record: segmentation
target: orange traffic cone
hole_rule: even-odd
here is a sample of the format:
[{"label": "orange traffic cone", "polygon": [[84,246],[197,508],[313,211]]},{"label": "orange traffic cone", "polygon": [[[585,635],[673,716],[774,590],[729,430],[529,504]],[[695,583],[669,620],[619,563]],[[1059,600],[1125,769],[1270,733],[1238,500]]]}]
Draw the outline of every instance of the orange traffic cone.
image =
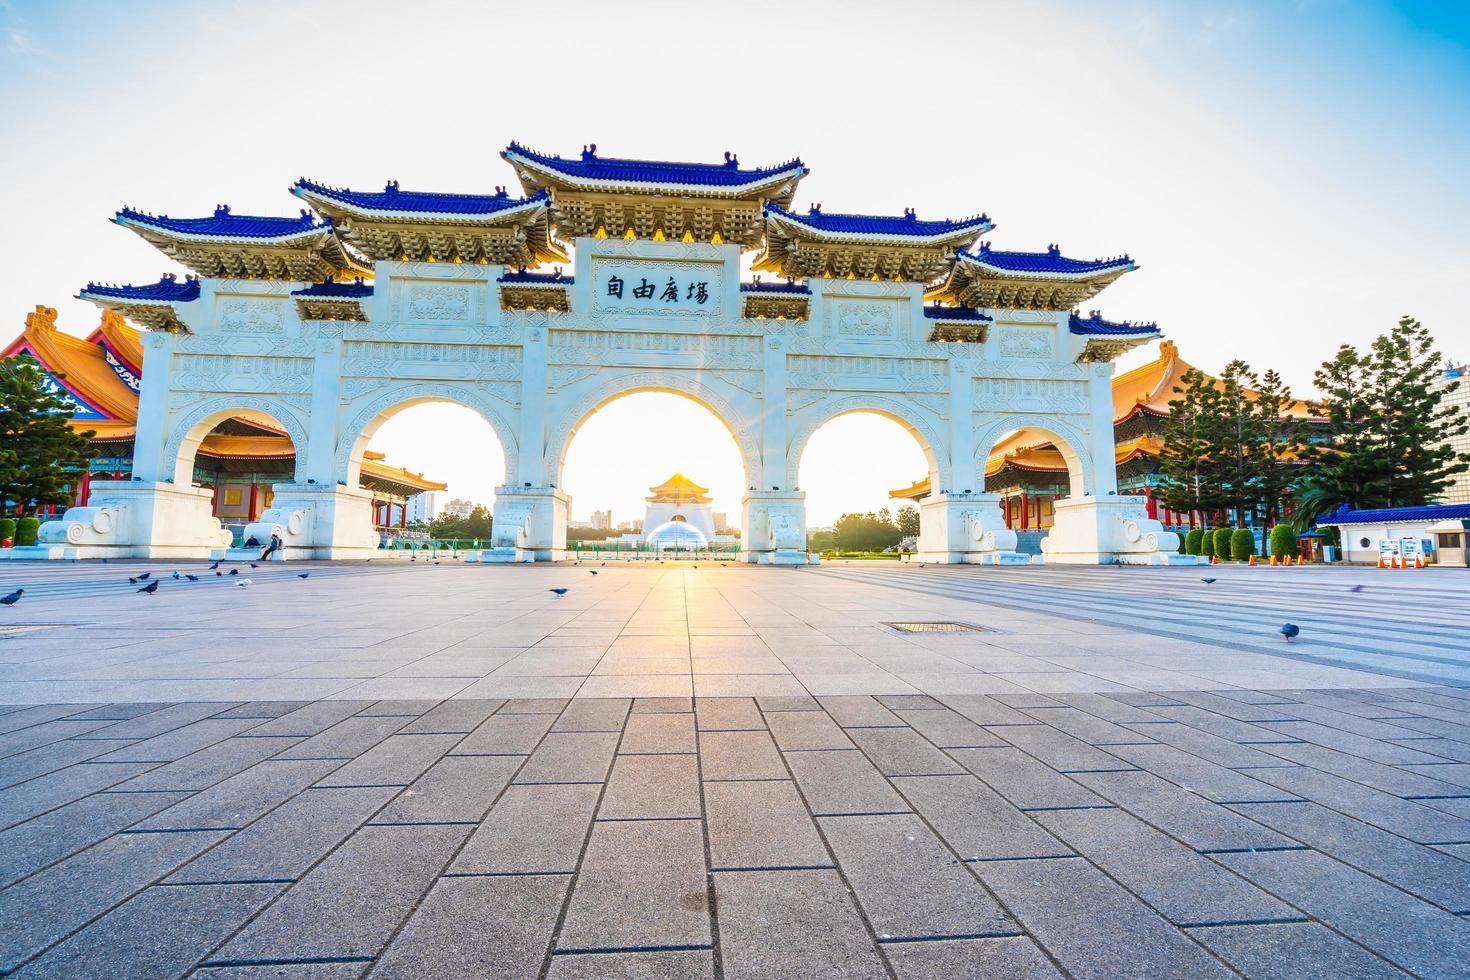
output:
[{"label": "orange traffic cone", "polygon": [[1426,567],[1422,553],[1416,555],[1415,568],[1422,568]]},{"label": "orange traffic cone", "polygon": [[1252,567],[1256,565],[1256,556],[1252,553],[1249,557],[1248,565]]}]

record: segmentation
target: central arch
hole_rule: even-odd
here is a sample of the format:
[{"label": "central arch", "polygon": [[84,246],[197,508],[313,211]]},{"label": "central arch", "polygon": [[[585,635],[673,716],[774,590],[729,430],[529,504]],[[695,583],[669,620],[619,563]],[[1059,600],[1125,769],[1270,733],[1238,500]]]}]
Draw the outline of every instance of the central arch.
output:
[{"label": "central arch", "polygon": [[856,413],[872,413],[894,421],[912,435],[924,453],[932,486],[947,487],[950,476],[948,444],[939,421],[918,410],[916,405],[881,395],[858,395],[824,401],[802,412],[792,427],[786,455],[786,486],[797,488],[800,461],[808,443],[817,430],[838,417]]},{"label": "central arch", "polygon": [[196,406],[180,417],[173,427],[163,453],[161,463],[164,472],[176,486],[189,486],[193,481],[195,462],[199,449],[210,432],[221,423],[243,413],[259,413],[281,427],[290,440],[295,454],[294,478],[299,479],[304,467],[308,442],[306,425],[284,401],[264,397],[232,395],[210,399]]},{"label": "central arch", "polygon": [[757,484],[760,472],[758,443],[756,437],[759,416],[752,405],[743,410],[728,396],[711,384],[670,371],[666,372],[643,372],[613,376],[584,391],[569,407],[559,412],[559,423],[547,433],[546,470],[553,486],[560,488],[567,451],[575,434],[590,418],[607,405],[626,396],[647,392],[673,394],[689,399],[713,414],[731,435],[741,458],[745,486],[752,487]]},{"label": "central arch", "polygon": [[990,420],[978,430],[975,444],[977,473],[983,489],[986,463],[995,445],[1008,434],[1020,430],[1037,431],[1056,447],[1067,466],[1069,478],[1069,494],[1073,497],[1082,497],[1095,489],[1094,462],[1088,453],[1077,448],[1088,446],[1087,438],[1079,429],[1054,417],[1027,415],[1011,415]]},{"label": "central arch", "polygon": [[349,420],[341,429],[334,457],[334,479],[351,487],[358,487],[363,454],[377,430],[396,414],[417,405],[437,402],[461,405],[474,411],[489,424],[500,442],[505,461],[505,481],[513,480],[517,471],[519,455],[516,429],[499,401],[466,384],[414,382],[388,387],[366,402],[355,408]]}]

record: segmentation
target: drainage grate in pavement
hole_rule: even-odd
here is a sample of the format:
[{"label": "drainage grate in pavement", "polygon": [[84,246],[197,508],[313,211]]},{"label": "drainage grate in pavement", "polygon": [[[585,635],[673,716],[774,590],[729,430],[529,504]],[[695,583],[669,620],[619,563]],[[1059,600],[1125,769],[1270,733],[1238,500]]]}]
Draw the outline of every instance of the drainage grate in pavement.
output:
[{"label": "drainage grate in pavement", "polygon": [[890,622],[882,624],[900,632],[907,633],[958,632],[989,632],[993,631],[986,628],[963,623],[951,622]]}]

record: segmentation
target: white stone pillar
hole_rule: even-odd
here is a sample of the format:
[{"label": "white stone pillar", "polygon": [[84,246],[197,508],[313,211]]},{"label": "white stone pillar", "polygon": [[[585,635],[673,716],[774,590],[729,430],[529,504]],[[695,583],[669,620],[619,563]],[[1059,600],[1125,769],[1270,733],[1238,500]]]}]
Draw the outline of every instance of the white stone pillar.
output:
[{"label": "white stone pillar", "polygon": [[[317,325],[321,332],[317,341],[312,383],[310,413],[307,429],[307,445],[295,447],[297,463],[294,481],[305,483],[308,479],[327,486],[334,486],[338,477],[335,471],[335,449],[339,436],[339,399],[341,388],[343,347],[340,324],[322,324]],[[329,331],[337,336],[328,336]]]},{"label": "white stone pillar", "polygon": [[519,473],[507,475],[507,484],[517,487],[545,487],[558,471],[557,460],[546,460],[547,363],[548,359],[547,328],[538,324],[526,327],[522,345],[521,401],[519,439]]},{"label": "white stone pillar", "polygon": [[747,475],[747,480],[754,483],[760,493],[795,489],[786,485],[788,468],[787,381],[787,360],[782,337],[767,336],[764,343],[761,430],[761,473]]},{"label": "white stone pillar", "polygon": [[1104,498],[1117,493],[1115,440],[1113,417],[1112,381],[1113,365],[1109,361],[1090,364],[1088,383],[1090,406],[1090,444],[1086,449],[1093,461],[1094,486],[1083,488],[1097,498]]},{"label": "white stone pillar", "polygon": [[949,453],[950,487],[931,486],[931,495],[943,490],[955,494],[970,494],[983,489],[977,485],[976,455],[973,410],[973,374],[969,360],[955,359],[950,361],[949,434]]},{"label": "white stone pillar", "polygon": [[173,479],[176,460],[163,460],[163,452],[169,438],[170,420],[167,407],[177,335],[161,331],[149,331],[142,334],[144,352],[133,458],[133,477],[144,482],[161,482]]}]

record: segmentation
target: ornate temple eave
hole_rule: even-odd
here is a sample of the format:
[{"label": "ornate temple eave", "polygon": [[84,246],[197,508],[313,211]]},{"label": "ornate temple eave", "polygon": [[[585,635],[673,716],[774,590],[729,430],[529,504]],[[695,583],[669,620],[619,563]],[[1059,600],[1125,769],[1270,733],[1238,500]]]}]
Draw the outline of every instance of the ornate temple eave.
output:
[{"label": "ornate temple eave", "polygon": [[192,233],[163,228],[122,213],[115,219],[116,223],[135,232],[166,255],[202,277],[249,279],[319,280],[334,273],[370,277],[374,270],[347,250],[331,225],[316,225],[291,234],[254,237]]},{"label": "ornate temple eave", "polygon": [[75,297],[91,303],[106,311],[111,311],[146,329],[170,332],[188,332],[174,303],[160,300],[122,300],[116,297],[99,296],[84,290]]},{"label": "ornate temple eave", "polygon": [[[720,173],[718,165],[682,164],[612,159],[599,160],[595,155],[595,145],[591,152],[584,150],[581,162],[537,154],[513,143],[500,155],[514,167],[526,193],[558,189],[619,195],[630,194],[737,200],[758,198],[789,205],[798,183],[809,171],[798,159],[779,167],[744,172],[730,165],[730,156],[724,170],[733,176],[718,183],[680,178],[681,169],[690,175]],[[579,174],[572,171],[600,163],[621,168],[645,168],[650,171],[646,179]]]},{"label": "ornate temple eave", "polygon": [[988,248],[974,254],[961,249],[942,283],[928,291],[927,298],[986,308],[1021,309],[1062,311],[1072,309],[1092,298],[1123,275],[1138,268],[1129,257],[1089,262],[1065,259],[1054,246],[1046,253],[989,253]]}]

